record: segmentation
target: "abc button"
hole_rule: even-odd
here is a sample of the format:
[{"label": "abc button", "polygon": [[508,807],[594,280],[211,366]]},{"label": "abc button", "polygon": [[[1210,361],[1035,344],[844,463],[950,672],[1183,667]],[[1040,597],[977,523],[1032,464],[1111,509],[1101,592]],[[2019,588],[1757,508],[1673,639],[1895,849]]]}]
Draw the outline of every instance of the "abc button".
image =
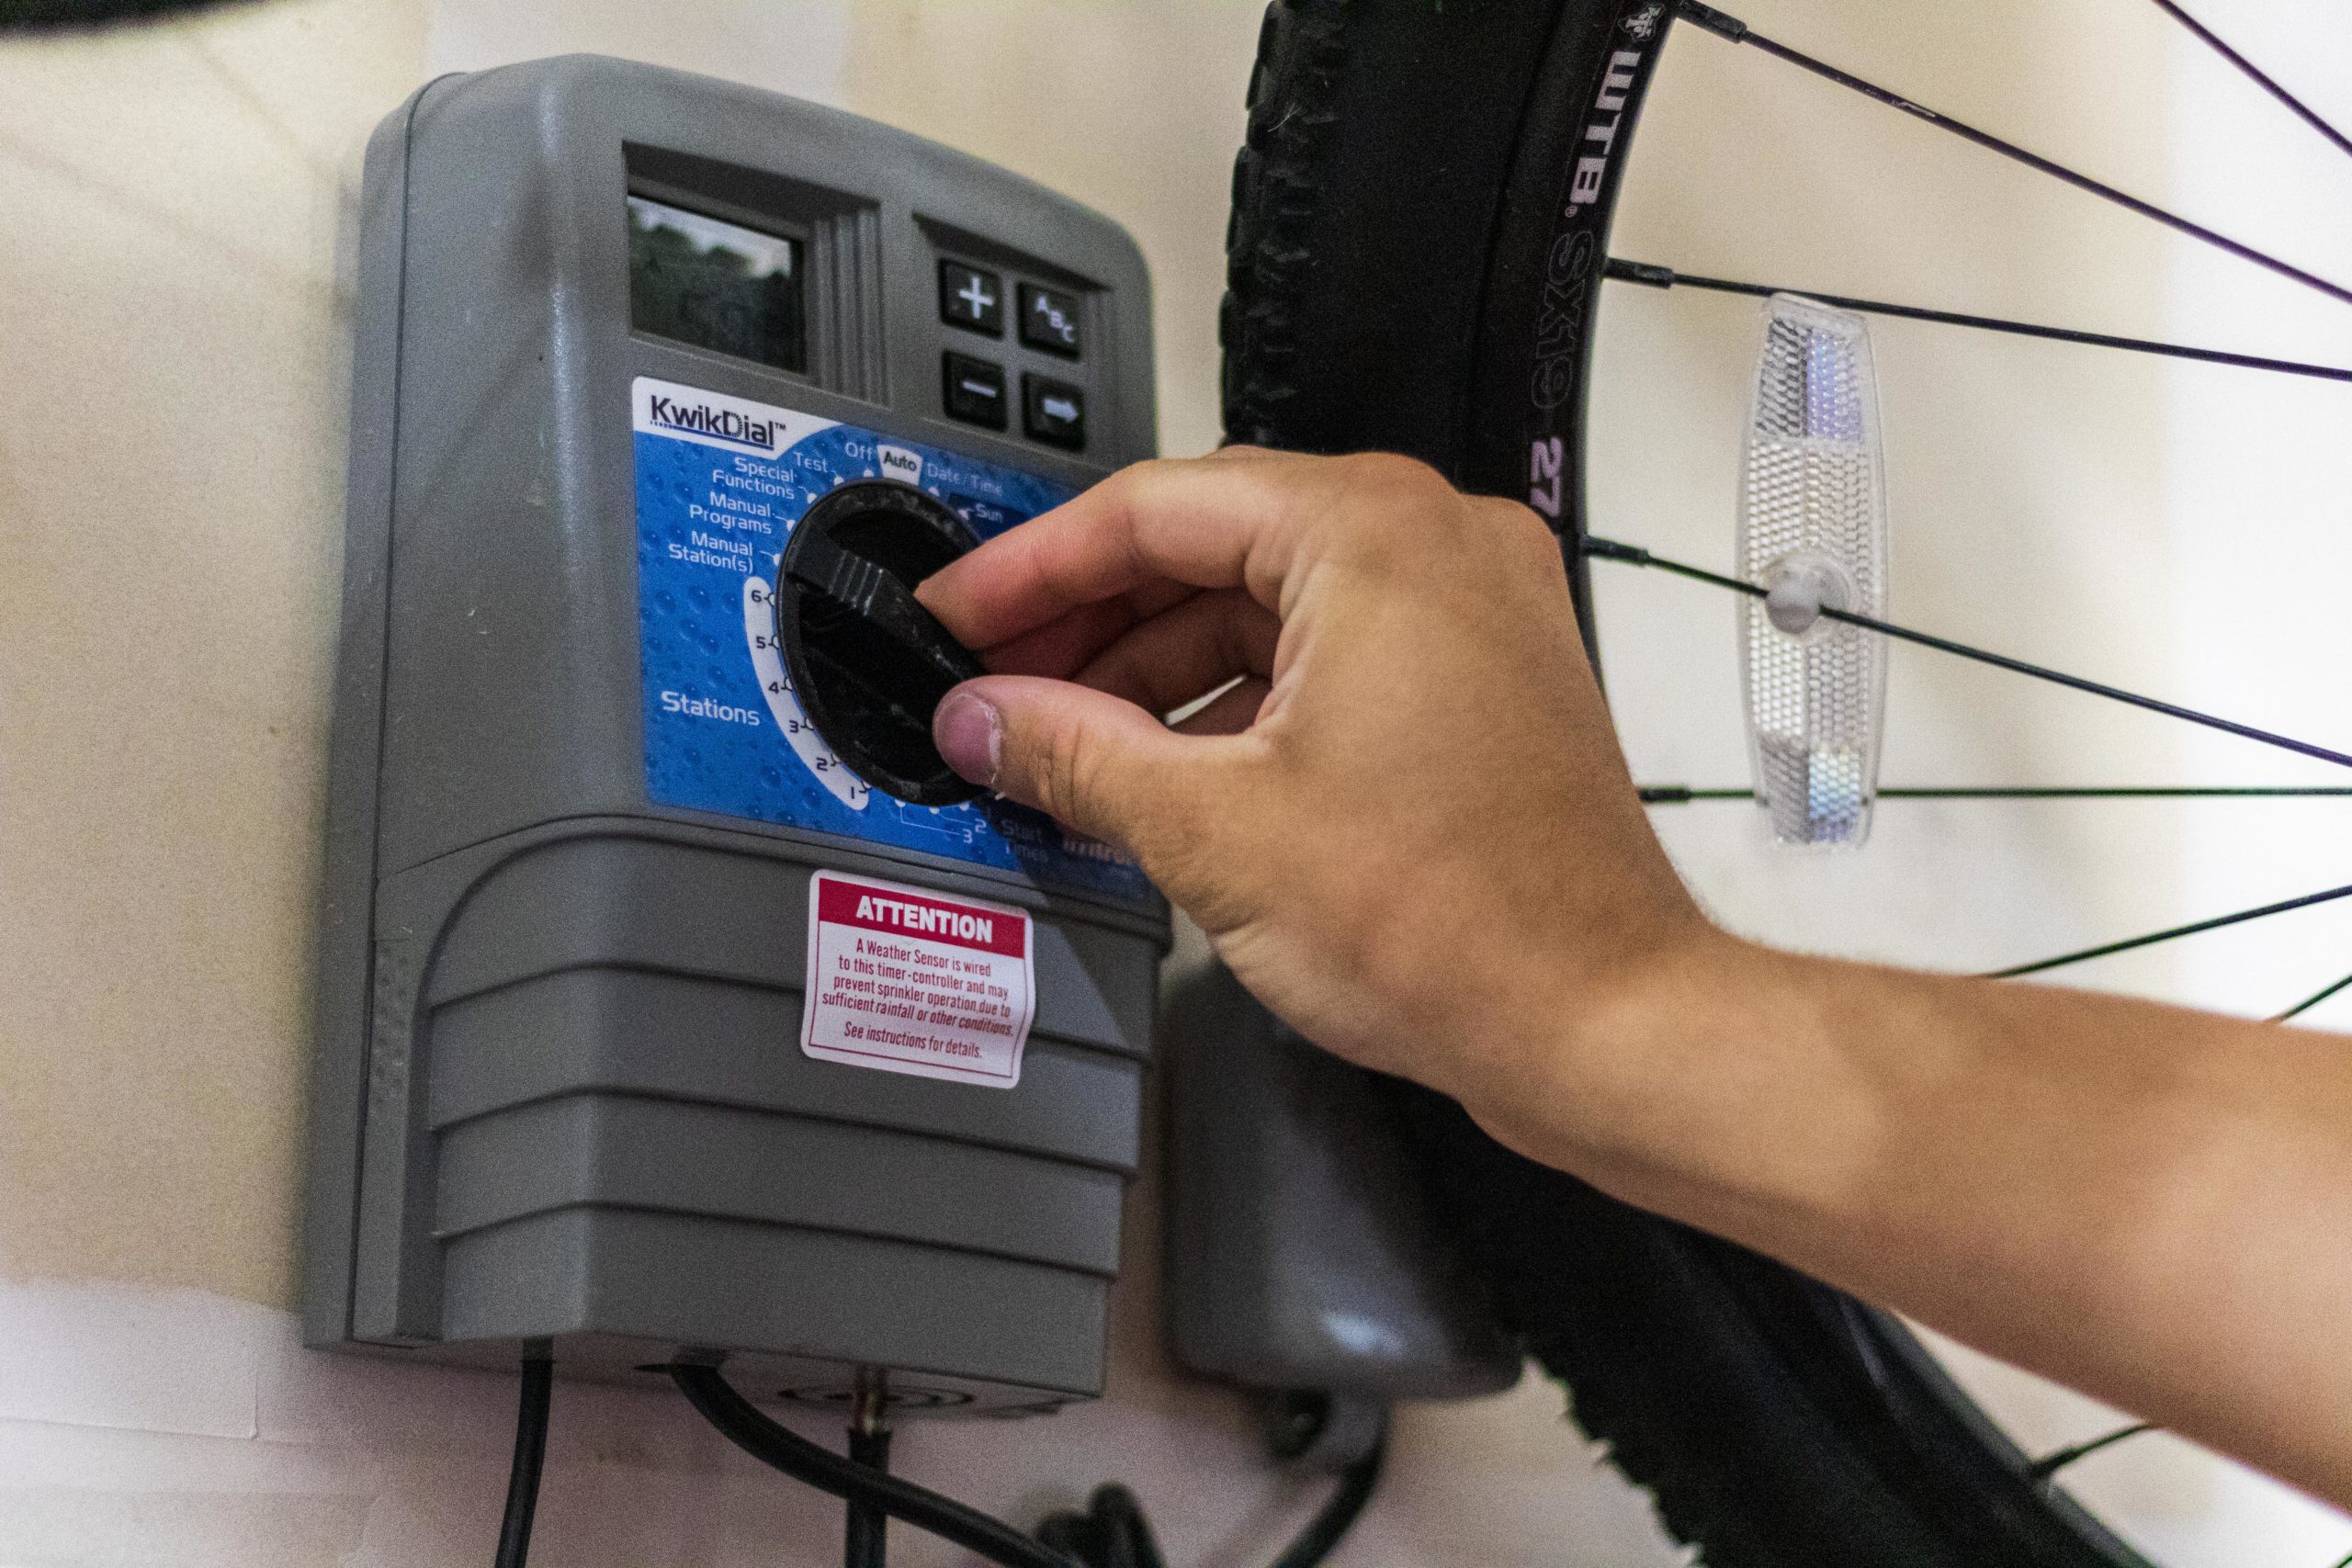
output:
[{"label": "abc button", "polygon": [[1022,282],[1017,290],[1019,309],[1019,337],[1024,345],[1074,359],[1081,354],[1080,304],[1076,295]]}]

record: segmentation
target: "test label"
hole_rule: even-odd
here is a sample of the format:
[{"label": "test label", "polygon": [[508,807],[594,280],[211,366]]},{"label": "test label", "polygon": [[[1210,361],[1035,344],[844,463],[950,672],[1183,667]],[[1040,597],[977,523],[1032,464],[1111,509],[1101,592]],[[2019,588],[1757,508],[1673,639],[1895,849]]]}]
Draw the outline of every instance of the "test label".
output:
[{"label": "test label", "polygon": [[1031,918],[1022,910],[865,878],[820,872],[811,880],[808,968],[801,1044],[813,1058],[892,1072],[1004,1088],[1016,1085],[1034,1012],[1034,953]]}]

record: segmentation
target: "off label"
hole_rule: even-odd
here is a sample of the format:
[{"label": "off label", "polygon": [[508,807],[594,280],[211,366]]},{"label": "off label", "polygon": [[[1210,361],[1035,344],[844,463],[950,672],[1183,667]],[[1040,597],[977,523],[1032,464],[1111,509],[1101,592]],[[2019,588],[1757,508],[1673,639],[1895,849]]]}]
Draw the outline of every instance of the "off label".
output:
[{"label": "off label", "polygon": [[809,1057],[880,1070],[1008,1089],[1016,1085],[1034,1012],[1034,948],[1031,919],[1021,910],[869,879],[820,872],[811,878],[808,952],[801,1044]]}]

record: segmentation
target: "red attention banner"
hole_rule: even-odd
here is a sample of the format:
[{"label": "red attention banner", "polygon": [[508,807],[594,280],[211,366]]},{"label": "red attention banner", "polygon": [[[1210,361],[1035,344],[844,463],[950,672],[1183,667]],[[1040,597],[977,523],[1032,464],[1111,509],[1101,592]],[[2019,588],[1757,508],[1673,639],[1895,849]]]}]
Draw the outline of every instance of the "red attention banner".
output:
[{"label": "red attention banner", "polygon": [[1017,959],[1027,957],[1028,920],[1001,909],[827,877],[819,887],[817,914],[821,924],[861,928],[886,934],[912,937]]},{"label": "red attention banner", "polygon": [[808,1056],[837,1064],[1002,1089],[1017,1086],[1025,1042],[1034,1018],[1035,988],[1029,915],[1014,908],[939,896],[920,888],[821,871],[812,877],[801,1046]]}]

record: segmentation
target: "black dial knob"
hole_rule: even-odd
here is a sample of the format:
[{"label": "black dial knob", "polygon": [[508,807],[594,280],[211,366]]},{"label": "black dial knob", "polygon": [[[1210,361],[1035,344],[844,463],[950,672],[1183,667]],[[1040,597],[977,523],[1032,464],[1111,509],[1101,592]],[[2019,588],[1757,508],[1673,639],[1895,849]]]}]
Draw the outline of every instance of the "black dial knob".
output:
[{"label": "black dial knob", "polygon": [[805,714],[841,761],[876,787],[914,804],[942,807],[983,794],[947,767],[932,740],[932,715],[951,687],[985,671],[912,596],[916,584],[978,543],[968,525],[932,497],[893,481],[862,481],[840,486],[811,506],[796,525],[783,553],[775,599],[779,643],[789,677]]}]

